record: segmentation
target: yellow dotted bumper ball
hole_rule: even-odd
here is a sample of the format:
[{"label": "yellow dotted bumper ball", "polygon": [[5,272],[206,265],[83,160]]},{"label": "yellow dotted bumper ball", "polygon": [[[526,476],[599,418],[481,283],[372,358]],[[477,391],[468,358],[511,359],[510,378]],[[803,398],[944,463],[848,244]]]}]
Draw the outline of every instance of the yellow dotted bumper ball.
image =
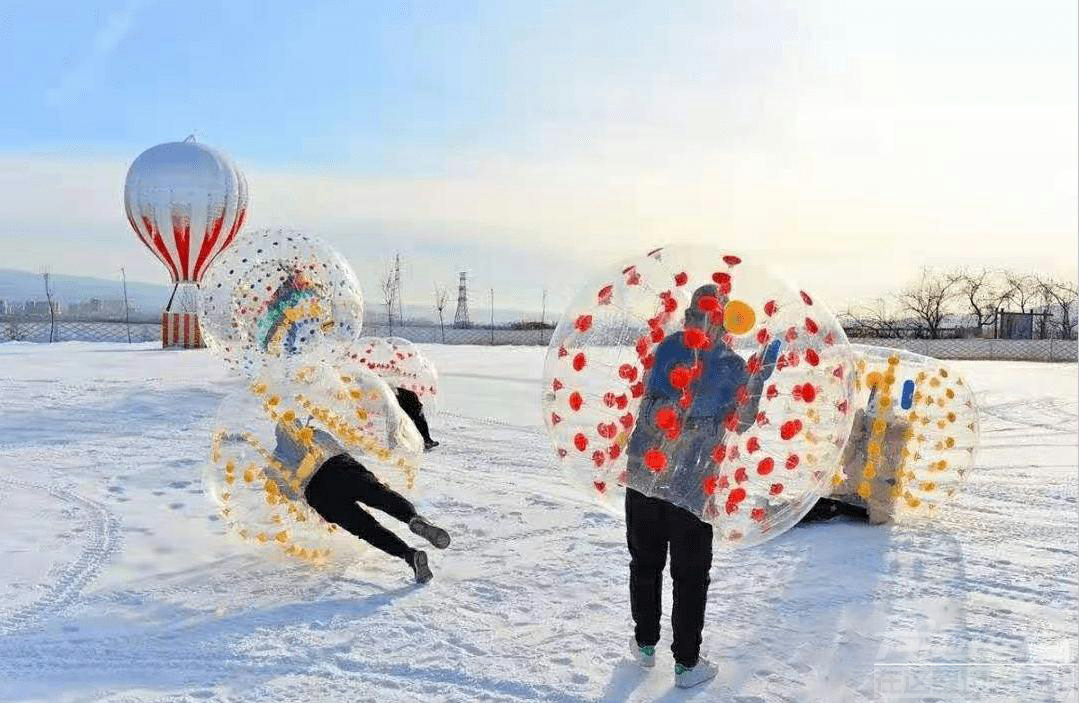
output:
[{"label": "yellow dotted bumper ball", "polygon": [[853,344],[856,371],[853,427],[833,481],[833,497],[867,506],[872,522],[902,521],[936,515],[942,505],[956,494],[975,462],[979,439],[978,409],[973,392],[960,375],[939,360],[901,350]]},{"label": "yellow dotted bumper ball", "polygon": [[363,543],[322,518],[304,500],[304,489],[322,463],[338,453],[348,452],[393,489],[410,496],[416,492],[416,473],[422,453],[422,441],[415,427],[399,408],[388,385],[363,365],[344,363],[328,366],[317,355],[265,367],[262,374],[221,402],[212,433],[211,461],[205,469],[204,484],[230,531],[245,541],[274,548],[286,555],[314,564],[354,560]]}]

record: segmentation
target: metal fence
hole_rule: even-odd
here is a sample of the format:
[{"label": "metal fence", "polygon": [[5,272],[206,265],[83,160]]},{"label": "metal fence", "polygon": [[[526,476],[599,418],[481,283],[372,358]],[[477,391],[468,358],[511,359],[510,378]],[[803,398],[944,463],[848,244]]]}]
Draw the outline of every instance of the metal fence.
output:
[{"label": "metal fence", "polygon": [[161,322],[87,321],[57,321],[54,326],[48,321],[34,321],[6,320],[0,322],[0,342],[19,341],[40,343],[71,341],[110,342],[128,342],[130,337],[130,342],[161,342]]},{"label": "metal fence", "polygon": [[[976,359],[1075,362],[1079,356],[1077,340],[928,339],[850,338],[850,342],[903,349],[941,359]],[[550,329],[460,328],[447,327],[443,330],[436,326],[411,326],[368,324],[364,329],[366,334],[378,336],[398,336],[420,343],[443,343],[455,345],[497,345],[546,346],[554,332]],[[153,322],[80,321],[57,321],[52,341],[128,342],[128,333],[132,342],[161,342],[161,324]],[[50,325],[47,321],[0,321],[0,341],[50,342]]]},{"label": "metal fence", "polygon": [[[161,322],[88,321],[58,320],[53,330],[50,321],[0,320],[0,342],[17,341],[41,343],[71,341],[110,342],[127,342],[130,331],[130,342],[161,342]],[[363,333],[374,336],[398,336],[420,343],[443,343],[457,345],[548,345],[553,329],[518,329],[473,327],[463,328],[412,325],[408,326],[366,323]]]},{"label": "metal fence", "polygon": [[364,334],[374,336],[392,336],[401,337],[417,343],[433,343],[481,345],[516,345],[523,346],[536,345],[547,346],[554,331],[554,329],[519,329],[474,327],[466,328],[456,328],[448,326],[442,329],[437,326],[408,326],[365,323]]},{"label": "metal fence", "polygon": [[900,339],[878,338],[850,338],[850,342],[862,344],[902,349],[940,359],[1053,361],[1058,362],[1076,362],[1079,355],[1079,347],[1076,340],[1051,339],[1023,340],[997,339]]}]

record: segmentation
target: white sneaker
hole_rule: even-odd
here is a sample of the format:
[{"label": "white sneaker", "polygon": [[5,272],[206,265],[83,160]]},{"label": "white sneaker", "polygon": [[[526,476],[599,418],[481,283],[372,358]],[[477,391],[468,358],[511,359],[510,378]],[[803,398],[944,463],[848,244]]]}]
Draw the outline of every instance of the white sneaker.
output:
[{"label": "white sneaker", "polygon": [[655,664],[655,646],[639,646],[634,636],[631,636],[630,647],[631,655],[640,666],[647,668],[652,668]]},{"label": "white sneaker", "polygon": [[675,668],[675,685],[679,688],[690,688],[698,685],[710,680],[716,676],[719,668],[704,658],[700,658],[696,666],[688,668],[676,663]]}]

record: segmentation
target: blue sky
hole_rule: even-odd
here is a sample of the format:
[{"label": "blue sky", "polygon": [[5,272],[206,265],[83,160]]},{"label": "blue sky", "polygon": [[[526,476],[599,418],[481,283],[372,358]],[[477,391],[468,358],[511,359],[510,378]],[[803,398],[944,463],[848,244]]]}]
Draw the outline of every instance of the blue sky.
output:
[{"label": "blue sky", "polygon": [[670,241],[712,241],[731,249],[758,251],[839,306],[902,284],[919,265],[1004,264],[1068,275],[1076,260],[1076,8],[1074,2],[703,2],[697,3],[555,2],[4,2],[0,10],[0,92],[5,98],[0,137],[0,245],[4,265],[32,269],[47,264],[64,273],[112,275],[120,265],[142,280],[162,280],[163,272],[128,231],[119,206],[125,168],[144,148],[197,131],[199,139],[230,153],[247,173],[252,191],[251,226],[292,225],[323,233],[351,259],[373,297],[374,279],[396,249],[407,259],[406,290],[427,291],[435,281],[453,286],[456,269],[469,269],[479,290],[494,286],[509,305],[534,306],[545,286],[557,305],[597,265]]},{"label": "blue sky", "polygon": [[[693,80],[694,90],[735,89],[781,60],[782,47],[763,53],[753,34],[762,28],[746,26],[745,43],[757,43],[754,61],[731,73],[709,63],[719,52],[709,48],[676,46],[695,22],[735,19],[737,12],[706,2],[672,11],[630,3],[385,2],[167,2],[103,0],[91,3],[12,3],[4,13],[0,62],[19,69],[0,74],[0,89],[12,99],[0,132],[0,146],[13,150],[82,148],[124,153],[161,140],[164,135],[196,131],[259,164],[340,169],[355,175],[435,174],[445,153],[478,147],[503,153],[543,151],[545,126],[556,130],[565,123],[606,122],[620,110],[618,94],[611,103],[591,99],[589,81],[628,80],[617,92],[633,95],[660,81]],[[641,105],[623,98],[625,107]]]},{"label": "blue sky", "polygon": [[[336,3],[308,8],[306,3],[222,2],[100,2],[88,3],[13,3],[5,13],[5,41],[0,50],[0,62],[21,68],[0,75],[3,93],[14,97],[0,135],[6,148],[63,148],[73,143],[105,151],[125,151],[158,141],[166,134],[198,130],[234,151],[268,164],[340,165],[348,159],[354,172],[392,168],[394,144],[449,144],[471,138],[498,118],[498,68],[476,59],[474,26],[480,10],[453,3],[454,9],[439,9],[439,4]],[[495,90],[469,90],[468,80],[480,80]]]}]

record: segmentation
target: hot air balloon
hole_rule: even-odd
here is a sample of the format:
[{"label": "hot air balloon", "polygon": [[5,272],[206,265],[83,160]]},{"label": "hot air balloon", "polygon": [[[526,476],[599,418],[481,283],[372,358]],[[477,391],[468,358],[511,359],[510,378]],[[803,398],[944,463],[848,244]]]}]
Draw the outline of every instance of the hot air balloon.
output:
[{"label": "hot air balloon", "polygon": [[124,204],[128,221],[140,240],[166,267],[174,284],[174,289],[162,316],[162,347],[203,347],[196,310],[199,283],[214,258],[234,241],[245,220],[248,202],[247,183],[242,173],[228,156],[217,150],[196,142],[192,135],[183,141],[163,143],[146,150],[135,159],[128,171],[125,184]]}]

